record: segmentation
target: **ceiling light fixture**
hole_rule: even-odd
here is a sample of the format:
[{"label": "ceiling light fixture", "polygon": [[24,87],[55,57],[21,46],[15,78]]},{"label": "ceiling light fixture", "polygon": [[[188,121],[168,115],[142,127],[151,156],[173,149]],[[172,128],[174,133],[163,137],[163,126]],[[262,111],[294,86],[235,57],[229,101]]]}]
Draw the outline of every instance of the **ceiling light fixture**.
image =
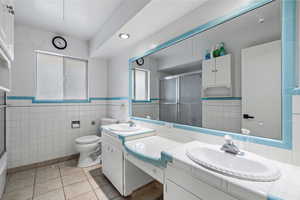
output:
[{"label": "ceiling light fixture", "polygon": [[261,16],[258,20],[259,23],[264,23],[265,19],[262,17]]},{"label": "ceiling light fixture", "polygon": [[129,39],[130,37],[131,36],[127,33],[120,33],[119,36],[119,38],[124,39]]}]

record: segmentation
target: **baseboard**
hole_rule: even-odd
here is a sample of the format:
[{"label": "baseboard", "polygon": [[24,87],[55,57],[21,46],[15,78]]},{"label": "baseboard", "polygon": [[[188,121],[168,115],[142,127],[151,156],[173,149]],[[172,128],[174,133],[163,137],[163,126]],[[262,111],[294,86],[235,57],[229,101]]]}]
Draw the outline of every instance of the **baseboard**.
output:
[{"label": "baseboard", "polygon": [[79,154],[72,154],[74,155],[66,156],[49,160],[44,161],[31,164],[17,167],[13,168],[9,168],[7,172],[10,173],[14,173],[27,170],[36,168],[41,167],[42,167],[54,164],[61,162],[68,161],[68,160],[77,159],[79,156]]}]

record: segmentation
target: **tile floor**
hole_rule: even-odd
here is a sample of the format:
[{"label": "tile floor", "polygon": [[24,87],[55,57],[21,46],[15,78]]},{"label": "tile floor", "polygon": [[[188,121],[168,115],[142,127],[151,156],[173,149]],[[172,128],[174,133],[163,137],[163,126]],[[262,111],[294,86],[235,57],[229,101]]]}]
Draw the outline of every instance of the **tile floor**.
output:
[{"label": "tile floor", "polygon": [[10,174],[9,173],[5,192],[3,196],[2,200],[126,200],[162,200],[162,186],[157,183],[150,184],[138,190],[131,195],[131,197],[123,198],[107,179],[106,179],[102,173],[100,165],[87,168],[76,168],[76,160],[72,160],[48,166]]}]

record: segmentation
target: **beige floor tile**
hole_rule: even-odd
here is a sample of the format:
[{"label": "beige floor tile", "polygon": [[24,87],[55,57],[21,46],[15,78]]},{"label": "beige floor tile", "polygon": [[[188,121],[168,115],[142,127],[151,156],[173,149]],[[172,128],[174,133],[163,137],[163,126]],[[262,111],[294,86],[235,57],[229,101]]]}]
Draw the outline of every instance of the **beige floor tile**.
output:
[{"label": "beige floor tile", "polygon": [[71,199],[72,200],[98,200],[94,192],[93,191],[83,194]]},{"label": "beige floor tile", "polygon": [[53,179],[56,179],[60,177],[60,172],[58,168],[49,168],[45,169],[41,170],[41,169],[37,171],[36,182],[39,183],[43,183]]},{"label": "beige floor tile", "polygon": [[64,167],[60,168],[61,177],[62,176],[66,176],[72,174],[76,174],[84,171],[80,168],[74,167]]},{"label": "beige floor tile", "polygon": [[32,176],[30,177],[29,177],[21,179],[9,179],[6,186],[6,192],[10,192],[21,189],[27,187],[29,187],[34,185],[34,178],[36,177]]},{"label": "beige floor tile", "polygon": [[50,192],[54,190],[56,190],[60,188],[62,188],[62,182],[60,178],[56,178],[58,179],[53,179],[43,183],[38,183],[35,185],[34,194],[35,192],[34,196],[36,197],[46,193]]},{"label": "beige floor tile", "polygon": [[63,189],[57,189],[59,190],[55,190],[44,194],[37,197],[33,198],[33,200],[65,200],[65,195],[64,197]]},{"label": "beige floor tile", "polygon": [[93,188],[94,189],[98,189],[100,187],[107,185],[111,184],[110,183],[107,178],[103,175],[98,175],[100,176],[95,176],[91,178],[89,178],[89,181]]},{"label": "beige floor tile", "polygon": [[3,198],[2,200],[27,200],[32,199],[33,193],[33,186],[29,187],[27,187],[22,189],[14,190],[16,191],[8,192],[4,193]]},{"label": "beige floor tile", "polygon": [[62,181],[64,186],[70,185],[76,183],[81,182],[87,180],[87,176],[86,175],[83,171],[79,171],[78,173],[74,173],[68,174],[67,175],[62,177]]},{"label": "beige floor tile", "polygon": [[92,187],[90,185],[88,181],[84,181],[82,182],[81,182],[66,186],[64,189],[65,191],[66,197],[68,200],[76,197],[85,193],[92,191]]},{"label": "beige floor tile", "polygon": [[33,170],[28,170],[15,173],[11,174],[8,175],[8,180],[14,181],[13,180],[25,179],[30,177],[34,177],[36,173],[36,169],[31,169]]},{"label": "beige floor tile", "polygon": [[101,199],[105,200],[109,199],[109,200],[120,196],[120,193],[111,185],[106,185],[104,186],[99,188],[95,190],[96,196],[97,194],[98,199],[103,200]]}]

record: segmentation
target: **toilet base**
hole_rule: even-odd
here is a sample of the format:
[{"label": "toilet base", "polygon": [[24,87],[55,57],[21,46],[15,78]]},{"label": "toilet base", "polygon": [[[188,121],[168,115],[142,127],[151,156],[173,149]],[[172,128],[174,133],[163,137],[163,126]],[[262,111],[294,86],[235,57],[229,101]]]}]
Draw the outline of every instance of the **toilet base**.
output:
[{"label": "toilet base", "polygon": [[98,157],[95,161],[88,155],[83,155],[81,153],[78,161],[78,165],[77,166],[81,168],[90,167],[95,165],[99,165],[101,162],[101,156]]}]

